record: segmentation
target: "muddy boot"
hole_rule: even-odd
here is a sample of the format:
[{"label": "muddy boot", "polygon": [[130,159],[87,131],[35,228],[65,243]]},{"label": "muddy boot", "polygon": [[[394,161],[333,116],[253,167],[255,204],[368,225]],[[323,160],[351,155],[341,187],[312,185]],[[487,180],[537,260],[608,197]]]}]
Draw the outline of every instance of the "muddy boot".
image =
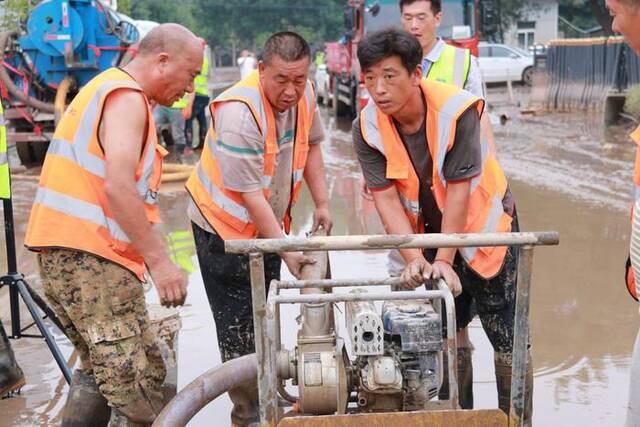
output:
[{"label": "muddy boot", "polygon": [[[511,368],[511,355],[502,356],[496,352],[495,362],[494,360],[495,368],[496,381],[498,396],[498,404],[500,409],[509,416],[511,389]],[[532,425],[532,407],[533,385],[533,372],[531,358],[529,353],[525,382],[525,402],[523,418],[523,425],[526,427]]]},{"label": "muddy boot", "polygon": [[473,409],[474,404],[473,393],[473,377],[472,354],[472,349],[468,348],[459,348],[457,353],[458,357],[458,376],[459,398],[460,405],[462,409]]},{"label": "muddy boot", "polygon": [[108,425],[111,413],[111,409],[97,387],[93,376],[77,369],[73,375],[67,399],[62,418],[62,427],[104,426]]},{"label": "muddy boot", "polygon": [[241,384],[228,392],[229,397],[233,404],[231,415],[231,425],[235,427],[250,427],[259,426],[258,394],[257,385],[257,380],[251,380]]},{"label": "muddy boot", "polygon": [[[458,364],[458,382],[459,404],[462,409],[473,409],[473,383],[472,348],[458,348],[457,352]],[[446,354],[442,356],[445,369],[443,369],[443,384],[438,394],[439,400],[448,399],[449,397],[449,380],[447,366],[447,357]]]},{"label": "muddy boot", "polygon": [[24,374],[17,362],[7,336],[1,322],[0,323],[0,399],[15,392],[19,392],[22,387],[26,384]]}]

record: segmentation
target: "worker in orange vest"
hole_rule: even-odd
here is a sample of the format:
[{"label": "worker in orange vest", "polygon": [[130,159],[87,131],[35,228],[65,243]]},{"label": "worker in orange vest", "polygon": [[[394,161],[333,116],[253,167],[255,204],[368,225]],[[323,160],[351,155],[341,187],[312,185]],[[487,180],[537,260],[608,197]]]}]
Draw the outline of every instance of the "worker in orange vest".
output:
[{"label": "worker in orange vest", "polygon": [[[80,356],[83,370],[74,372],[63,425],[107,425],[98,399],[89,400],[89,396],[103,396],[109,405],[132,422],[150,424],[164,407],[161,386],[166,373],[155,332],[151,328],[142,285],[146,270],[155,285],[164,306],[181,305],[186,297],[186,278],[169,257],[164,240],[152,227],[161,221],[157,202],[164,151],[158,144],[150,102],[168,106],[193,89],[193,80],[200,70],[203,52],[199,41],[188,29],[176,24],[164,24],[155,28],[141,41],[137,56],[123,68],[111,68],[99,74],[80,90],[65,112],[53,136],[43,167],[25,238],[25,245],[38,253],[40,271],[46,295]],[[87,392],[88,382],[93,384],[91,392]],[[77,399],[84,399],[84,404],[78,404]]]},{"label": "worker in orange vest", "polygon": [[[354,122],[353,139],[365,179],[385,228],[389,234],[435,233],[469,233],[518,231],[517,216],[507,181],[492,150],[480,139],[480,120],[484,104],[481,99],[455,86],[421,78],[422,49],[417,39],[405,31],[390,29],[371,34],[358,44],[358,56],[371,100]],[[443,278],[456,297],[456,321],[458,330],[466,327],[474,316],[473,299],[485,331],[493,347],[500,409],[509,409],[517,263],[518,251],[513,247],[481,247],[477,248],[442,248],[424,253],[416,249],[399,250],[407,265],[401,275],[408,288],[418,287],[426,278]],[[532,367],[530,362],[527,371],[525,424],[531,424]]]},{"label": "worker in orange vest", "polygon": [[[320,142],[324,139],[323,127],[316,107],[315,94],[308,77],[310,62],[310,50],[306,40],[291,31],[273,34],[266,42],[258,69],[217,97],[210,105],[212,120],[200,161],[185,186],[192,199],[188,209],[192,224],[201,273],[216,325],[221,356],[224,361],[255,352],[248,256],[224,253],[224,242],[232,239],[282,238],[289,232],[292,208],[297,199],[304,179],[308,186],[315,205],[313,231],[320,226],[330,232],[332,222],[328,207],[328,197]],[[257,403],[257,387],[256,382],[229,392],[234,405],[231,416],[234,425],[244,426],[259,422]],[[299,277],[301,268],[314,261],[300,252],[287,252],[279,254],[265,254],[265,282],[268,286],[273,279],[279,279],[282,259],[294,276]]]},{"label": "worker in orange vest", "polygon": [[[612,30],[623,35],[626,43],[638,54],[640,54],[640,0],[606,0],[606,6],[612,17]],[[631,365],[631,373],[627,413],[626,426],[640,426],[640,405],[638,397],[640,393],[640,331],[635,343]],[[634,205],[632,212],[633,235],[640,233],[637,229],[633,217],[639,215],[640,195],[640,125],[631,135],[632,140],[639,146],[636,153],[633,181],[634,181]],[[627,289],[633,297],[638,301],[638,279],[635,272],[640,272],[640,263],[633,259],[627,259],[626,274]]]}]

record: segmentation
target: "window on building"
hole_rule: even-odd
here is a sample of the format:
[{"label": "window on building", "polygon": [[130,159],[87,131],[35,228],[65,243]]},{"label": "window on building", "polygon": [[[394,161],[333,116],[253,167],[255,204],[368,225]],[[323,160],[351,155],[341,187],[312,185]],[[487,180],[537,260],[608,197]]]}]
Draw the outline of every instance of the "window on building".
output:
[{"label": "window on building", "polygon": [[525,49],[534,44],[535,42],[535,34],[536,22],[530,21],[521,21],[517,23],[517,34],[518,46]]}]

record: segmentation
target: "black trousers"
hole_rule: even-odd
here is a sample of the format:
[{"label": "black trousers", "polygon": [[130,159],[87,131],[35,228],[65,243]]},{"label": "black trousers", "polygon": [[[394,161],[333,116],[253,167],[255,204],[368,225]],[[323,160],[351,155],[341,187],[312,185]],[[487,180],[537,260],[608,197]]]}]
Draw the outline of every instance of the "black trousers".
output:
[{"label": "black trousers", "polygon": [[[453,268],[460,278],[463,292],[455,298],[456,312],[456,330],[464,329],[477,313],[494,351],[501,353],[512,353],[513,345],[517,282],[517,268],[520,248],[512,246],[508,248],[502,268],[496,276],[490,279],[486,279],[475,273],[458,253],[454,259]],[[512,232],[519,232],[517,213],[514,212],[512,223]],[[425,253],[427,259],[432,262],[436,252],[430,250]]]},{"label": "black trousers", "polygon": [[191,118],[185,121],[185,135],[188,147],[192,143],[193,135],[193,121],[197,119],[199,127],[199,133],[198,146],[195,148],[203,148],[204,142],[208,128],[206,115],[206,111],[210,100],[208,96],[196,95],[194,99]]},{"label": "black trousers", "polygon": [[[248,255],[228,254],[224,253],[224,241],[216,234],[209,233],[192,222],[194,236],[198,258],[206,292],[217,330],[218,342],[223,362],[248,354],[255,352],[255,340],[253,323],[249,260]],[[264,260],[265,270],[265,279],[267,291],[271,281],[280,279],[281,258],[276,254],[265,254]]]}]

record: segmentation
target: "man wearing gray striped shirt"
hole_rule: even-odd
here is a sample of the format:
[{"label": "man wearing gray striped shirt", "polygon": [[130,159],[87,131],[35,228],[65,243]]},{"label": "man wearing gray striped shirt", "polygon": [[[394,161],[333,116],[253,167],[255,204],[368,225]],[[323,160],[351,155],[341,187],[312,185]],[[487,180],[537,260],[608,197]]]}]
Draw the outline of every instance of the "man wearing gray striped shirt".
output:
[{"label": "man wearing gray striped shirt", "polygon": [[[254,352],[254,336],[248,256],[224,253],[224,240],[254,237],[256,230],[259,237],[280,238],[285,236],[283,226],[290,217],[291,207],[304,177],[315,204],[312,232],[320,226],[330,232],[332,222],[328,207],[328,198],[320,143],[324,138],[323,127],[315,105],[315,96],[308,78],[310,60],[308,44],[299,35],[290,32],[276,33],[266,42],[263,57],[258,69],[214,100],[211,108],[213,120],[199,166],[186,185],[192,199],[188,211],[192,224],[201,272],[217,330],[218,342],[223,362]],[[255,381],[228,392],[234,405],[231,415],[232,425],[247,426],[259,422],[257,385]],[[314,260],[298,252],[264,254],[265,284],[279,279],[282,260],[294,276],[299,277],[301,268]]]}]

